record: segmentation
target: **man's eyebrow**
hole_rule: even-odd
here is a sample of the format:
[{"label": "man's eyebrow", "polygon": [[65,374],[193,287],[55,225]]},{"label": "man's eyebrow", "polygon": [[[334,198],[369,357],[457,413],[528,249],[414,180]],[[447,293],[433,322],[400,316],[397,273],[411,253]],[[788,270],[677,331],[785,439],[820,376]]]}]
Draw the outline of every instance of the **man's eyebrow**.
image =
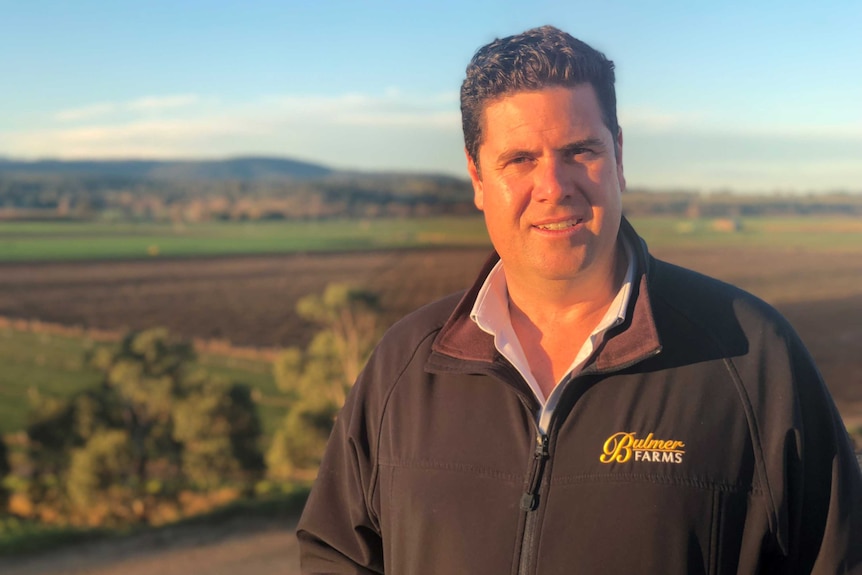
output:
[{"label": "man's eyebrow", "polygon": [[524,156],[535,156],[538,152],[524,148],[515,148],[513,149],[505,150],[499,154],[496,160],[498,164],[504,164],[516,158]]},{"label": "man's eyebrow", "polygon": [[571,142],[559,148],[559,151],[568,151],[585,148],[599,148],[604,149],[606,146],[602,140],[598,138],[587,138]]},{"label": "man's eyebrow", "polygon": [[[586,148],[593,148],[606,149],[606,144],[599,138],[590,137],[570,142],[557,149],[558,152],[569,152]],[[541,153],[537,151],[525,148],[512,148],[514,149],[505,150],[498,155],[496,159],[496,164],[505,164],[518,157],[527,156],[533,157]]]}]

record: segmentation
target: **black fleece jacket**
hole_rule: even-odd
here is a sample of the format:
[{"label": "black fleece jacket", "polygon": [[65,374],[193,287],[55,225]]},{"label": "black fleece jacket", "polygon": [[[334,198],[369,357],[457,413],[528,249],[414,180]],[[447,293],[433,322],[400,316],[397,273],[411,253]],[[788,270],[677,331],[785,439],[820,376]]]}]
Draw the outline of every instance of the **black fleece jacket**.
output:
[{"label": "black fleece jacket", "polygon": [[626,220],[621,229],[637,247],[638,274],[625,323],[615,328],[585,368],[568,386],[545,435],[537,433],[535,397],[516,370],[494,348],[493,339],[468,319],[476,294],[496,259],[491,259],[470,291],[435,302],[405,318],[387,332],[353,389],[337,421],[317,479],[298,528],[303,573],[480,574],[599,574],[862,573],[862,477],[837,411],[810,356],[791,327],[773,308],[737,288],[652,258]]}]

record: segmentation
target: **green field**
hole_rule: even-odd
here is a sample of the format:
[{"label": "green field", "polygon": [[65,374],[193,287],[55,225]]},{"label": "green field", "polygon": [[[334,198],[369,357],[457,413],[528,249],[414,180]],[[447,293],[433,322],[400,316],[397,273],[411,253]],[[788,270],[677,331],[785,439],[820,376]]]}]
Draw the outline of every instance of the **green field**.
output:
[{"label": "green field", "polygon": [[[101,378],[101,374],[86,364],[85,355],[95,344],[89,339],[62,335],[26,332],[9,329],[0,329],[0,435],[25,429],[29,407],[29,390],[33,389],[46,396],[63,397],[97,384]],[[245,383],[254,389],[264,430],[264,435],[268,436],[278,424],[286,409],[278,394],[269,362],[235,358],[201,353],[196,364],[208,372],[232,382]]]},{"label": "green field", "polygon": [[[802,294],[791,301],[820,302],[808,315],[797,310],[795,316],[810,335],[818,361],[840,398],[854,398],[859,376],[857,322],[852,312],[860,306],[840,308],[838,317],[826,305],[840,292],[837,305],[859,293],[859,262],[862,254],[862,219],[849,217],[747,218],[733,222],[705,219],[693,220],[671,217],[633,219],[633,223],[652,248],[690,257],[686,265],[695,267],[705,254],[726,254],[719,270],[705,270],[777,301],[787,293]],[[224,222],[193,225],[53,222],[39,223],[7,222],[0,225],[0,262],[14,262],[1,267],[8,273],[28,274],[26,262],[186,257],[409,248],[489,245],[481,217],[390,220],[306,222]],[[26,429],[30,389],[49,396],[64,397],[98,383],[102,375],[87,365],[86,354],[97,344],[85,337],[0,327],[0,434],[14,434]],[[250,385],[263,425],[262,449],[266,448],[288,405],[275,386],[270,362],[208,353],[199,354],[196,365],[226,380]],[[78,537],[89,538],[94,534],[64,531],[10,519],[0,523],[0,555],[12,549],[39,548]],[[860,421],[855,404],[843,403],[851,422]],[[833,319],[823,328],[816,320],[848,316],[843,325]],[[64,291],[61,305],[69,307],[71,301]],[[769,267],[773,263],[793,262],[793,266]],[[415,266],[411,274],[422,275],[417,270],[436,268]],[[115,261],[105,266],[119,268]],[[215,262],[219,267],[232,262]]]},{"label": "green field", "polygon": [[[0,226],[0,261],[30,261],[209,256],[401,248],[488,245],[488,240],[481,217],[442,217],[414,219],[336,220],[316,222],[265,221],[257,222],[224,222],[195,224],[139,223],[38,222],[7,222]],[[825,217],[805,217],[743,218],[739,230],[731,232],[716,229],[716,221],[708,219],[691,220],[677,217],[638,218],[632,222],[652,246],[658,247],[683,243],[688,247],[754,246],[814,250],[862,251],[862,219],[835,216]]]},{"label": "green field", "polygon": [[458,245],[483,245],[489,242],[479,219],[472,216],[422,219],[332,220],[317,222],[291,222],[279,221],[203,223],[199,224],[55,222],[7,222],[0,226],[0,261],[26,261],[206,256],[376,249]]},{"label": "green field", "polygon": [[99,381],[99,374],[84,365],[84,356],[91,343],[81,339],[20,332],[10,329],[2,329],[0,333],[0,434],[23,430],[25,425],[29,406],[28,394],[30,389],[49,396],[66,396],[95,384]]},{"label": "green field", "polygon": [[[79,259],[215,256],[219,255],[327,250],[360,250],[398,247],[488,245],[481,217],[398,220],[303,222],[212,223],[193,225],[51,222],[39,223],[10,222],[0,226],[0,261],[36,261]],[[742,219],[736,231],[720,231],[713,220],[692,220],[670,217],[666,218],[640,218],[632,222],[652,248],[684,246],[688,249],[754,248],[831,253],[862,254],[862,220],[847,217],[771,218]],[[84,355],[94,344],[84,338],[0,329],[0,434],[25,428],[29,388],[50,395],[67,395],[98,382],[100,375],[85,364]],[[268,362],[242,360],[216,355],[200,355],[199,365],[229,380],[247,383],[255,389],[266,435],[274,428],[286,408],[276,389]],[[158,246],[158,256],[147,255],[152,246]]]},{"label": "green field", "polygon": [[849,217],[834,216],[825,218],[813,217],[783,217],[741,218],[738,231],[725,231],[717,229],[724,220],[699,219],[695,220],[673,217],[639,218],[631,221],[639,233],[653,247],[719,248],[724,247],[752,247],[797,250],[857,253],[862,251],[862,219]]}]

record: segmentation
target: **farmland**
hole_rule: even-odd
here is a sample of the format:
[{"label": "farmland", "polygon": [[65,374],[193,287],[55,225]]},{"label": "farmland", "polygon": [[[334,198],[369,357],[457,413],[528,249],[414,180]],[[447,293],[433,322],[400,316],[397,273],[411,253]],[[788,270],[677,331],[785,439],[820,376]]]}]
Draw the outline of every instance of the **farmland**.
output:
[{"label": "farmland", "polygon": [[[291,224],[280,222],[206,224],[198,226],[140,224],[11,223],[0,227],[0,433],[10,434],[24,428],[30,388],[48,395],[66,395],[98,382],[100,374],[88,366],[84,355],[102,342],[114,340],[127,330],[160,325],[198,342],[198,366],[222,377],[253,386],[266,438],[271,434],[286,408],[272,378],[269,359],[277,348],[306,343],[315,328],[294,314],[295,303],[304,295],[321,292],[328,283],[348,281],[380,293],[387,324],[438,296],[466,287],[488,254],[489,246],[479,218],[448,218],[417,221],[334,222]],[[775,305],[794,324],[814,356],[850,430],[862,430],[862,222],[858,218],[759,218],[734,222],[669,218],[637,219],[634,223],[656,256],[739,285]],[[262,537],[283,551],[282,540],[292,538],[283,530],[249,539],[249,549],[260,551]],[[224,549],[245,558],[234,533]],[[105,544],[104,549],[93,547],[83,553],[112,557],[112,548]],[[162,555],[132,557],[143,566],[161,560]],[[228,527],[213,527],[214,537],[223,538]],[[188,552],[180,548],[169,552],[183,559]],[[53,571],[56,564],[46,560],[45,572]],[[295,548],[290,548],[288,561],[295,561]]]},{"label": "farmland", "polygon": [[[82,222],[68,221],[32,222],[10,221],[0,226],[0,262],[17,262],[157,259],[367,251],[372,250],[444,247],[487,247],[488,239],[480,218],[464,216],[402,219],[356,219],[288,222],[280,221],[186,223],[142,222]],[[722,248],[734,247],[850,253],[859,253],[862,234],[862,219],[848,216],[812,217],[764,217],[738,220],[739,228],[732,233],[717,224],[728,220],[694,219],[671,217],[643,217],[636,220],[638,229],[652,247]]]},{"label": "farmland", "polygon": [[[488,254],[488,244],[479,218],[449,218],[412,221],[389,220],[368,222],[213,224],[182,228],[157,225],[38,223],[3,226],[1,241],[27,244],[31,260],[0,263],[0,316],[117,332],[160,325],[186,337],[268,349],[306,343],[314,328],[294,314],[294,305],[301,296],[320,292],[330,282],[352,282],[381,293],[387,323],[444,294],[466,287]],[[814,355],[849,424],[862,425],[862,361],[858,353],[862,320],[862,222],[857,218],[770,218],[743,220],[734,231],[723,230],[712,221],[653,218],[634,221],[657,256],[737,284],[779,307],[797,328]],[[60,378],[66,390],[85,385],[94,377],[81,366],[80,352],[62,352],[89,344],[54,337],[24,341],[8,330],[0,342],[0,361],[5,366],[0,395],[21,398],[30,384],[55,392]],[[75,241],[98,243],[103,251],[86,251],[84,242],[61,258],[60,245]],[[244,367],[219,366],[225,376],[249,379]],[[113,259],[104,259],[111,243],[134,248]],[[266,375],[256,375],[248,382],[272,389]],[[7,413],[6,431],[22,418]],[[147,255],[148,245],[160,245],[159,256]],[[215,355],[201,358],[214,366],[219,361]]]},{"label": "farmland", "polygon": [[182,223],[41,222],[5,222],[0,228],[0,262],[15,261],[51,261],[190,257],[333,251],[359,251],[377,249],[457,245],[478,245],[487,243],[487,236],[475,218],[452,217],[427,219],[330,220],[286,223],[281,221],[231,222],[191,224]]},{"label": "farmland", "polygon": [[[48,396],[65,396],[96,385],[103,375],[86,363],[86,356],[96,345],[109,345],[109,342],[99,341],[109,334],[91,335],[73,335],[57,333],[41,324],[25,326],[6,323],[0,327],[0,430],[0,434],[11,433],[23,429],[27,419],[28,396],[33,390]],[[272,377],[270,362],[264,359],[251,359],[204,352],[199,354],[194,369],[202,369],[222,379],[247,384],[257,390],[256,397],[263,426],[266,431],[272,430],[284,412]]]}]

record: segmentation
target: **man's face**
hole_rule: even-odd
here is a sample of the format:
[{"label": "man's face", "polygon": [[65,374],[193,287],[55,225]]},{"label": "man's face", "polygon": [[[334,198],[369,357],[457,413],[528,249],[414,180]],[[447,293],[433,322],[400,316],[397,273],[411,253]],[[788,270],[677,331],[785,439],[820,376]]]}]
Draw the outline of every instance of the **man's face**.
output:
[{"label": "man's face", "polygon": [[484,214],[489,235],[505,266],[507,277],[523,283],[538,280],[601,280],[613,272],[616,242],[621,216],[621,193],[625,186],[622,164],[622,134],[612,135],[602,120],[601,109],[592,85],[584,84],[572,88],[554,87],[532,92],[519,92],[493,101],[485,107],[478,167],[468,158],[468,167],[474,189],[474,203]]}]

